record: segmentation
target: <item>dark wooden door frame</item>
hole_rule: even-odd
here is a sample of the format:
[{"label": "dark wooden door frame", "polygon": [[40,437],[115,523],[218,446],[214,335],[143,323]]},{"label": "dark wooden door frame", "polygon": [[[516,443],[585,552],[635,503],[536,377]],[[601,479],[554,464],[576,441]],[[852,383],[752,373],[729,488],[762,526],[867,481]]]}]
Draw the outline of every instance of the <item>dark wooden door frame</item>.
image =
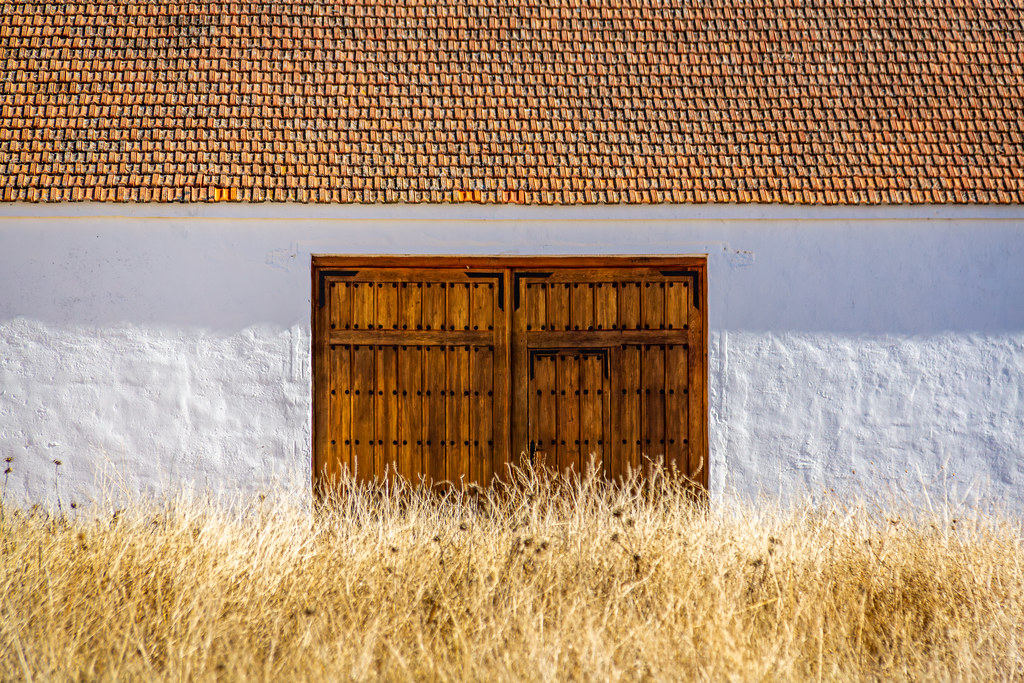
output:
[{"label": "dark wooden door frame", "polygon": [[[569,269],[651,269],[692,278],[693,306],[701,312],[697,317],[698,329],[691,329],[691,343],[699,344],[699,352],[691,355],[689,375],[693,384],[691,401],[695,402],[691,450],[700,457],[701,467],[695,473],[695,481],[706,489],[708,482],[708,370],[707,255],[480,256],[362,255],[330,255],[313,254],[311,267],[312,308],[311,312],[313,377],[312,388],[313,411],[312,476],[315,490],[327,455],[327,411],[318,407],[327,405],[329,400],[327,352],[327,322],[325,308],[325,283],[329,278],[364,269],[400,268],[405,269],[458,269],[479,272],[481,277],[495,277],[502,288],[504,328],[509,331],[508,340],[519,334],[525,339],[525,330],[515,327],[521,323],[514,315],[522,282],[530,279],[530,274]],[[502,436],[506,443],[495,443],[494,468],[495,474],[503,474],[506,463],[519,461],[520,454],[511,452],[513,444],[522,440],[525,426],[514,423],[513,416],[523,410],[525,382],[516,378],[527,370],[526,346],[515,342],[502,344],[501,351],[507,371],[502,401],[508,418]],[[495,386],[496,398],[500,387]]]}]

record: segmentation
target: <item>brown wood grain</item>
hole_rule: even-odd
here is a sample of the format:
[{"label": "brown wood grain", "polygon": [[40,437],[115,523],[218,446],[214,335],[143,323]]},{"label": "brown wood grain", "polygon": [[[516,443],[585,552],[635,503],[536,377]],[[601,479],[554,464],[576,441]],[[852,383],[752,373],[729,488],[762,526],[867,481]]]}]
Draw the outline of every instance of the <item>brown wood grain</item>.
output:
[{"label": "brown wood grain", "polygon": [[423,400],[424,428],[424,473],[431,482],[439,482],[447,479],[447,447],[445,441],[447,437],[447,425],[446,404],[447,380],[446,351],[444,347],[435,347],[423,346],[424,360]]},{"label": "brown wood grain", "polygon": [[351,283],[352,313],[352,329],[367,330],[376,330],[376,294],[372,283]]},{"label": "brown wood grain", "polygon": [[469,451],[470,455],[470,476],[472,481],[486,484],[490,482],[492,477],[494,444],[493,397],[494,353],[493,347],[473,347],[470,356],[470,418],[471,422]]},{"label": "brown wood grain", "polygon": [[328,336],[329,342],[335,344],[419,345],[445,346],[450,345],[489,345],[493,343],[493,332],[424,330],[420,331],[382,330],[345,330],[339,331],[331,330]]},{"label": "brown wood grain", "polygon": [[[377,396],[376,401],[377,411],[376,431],[378,456],[375,462],[375,476],[380,479],[393,477],[398,459],[398,404],[397,361],[397,347],[378,345],[376,349],[377,373]],[[409,476],[413,473],[402,472],[402,476]]]},{"label": "brown wood grain", "polygon": [[579,386],[580,358],[578,353],[570,351],[559,353],[557,360],[557,395],[557,425],[556,429],[557,449],[557,468],[561,472],[568,470],[579,472],[580,456],[580,401]]},{"label": "brown wood grain", "polygon": [[529,440],[533,444],[534,450],[532,464],[536,466],[557,467],[558,446],[557,438],[557,357],[553,355],[544,355],[534,358],[529,389],[529,399],[530,405],[528,426]]},{"label": "brown wood grain", "polygon": [[661,344],[642,346],[642,387],[644,435],[642,441],[643,453],[646,457],[644,463],[645,467],[653,463],[663,462],[665,450],[665,385],[664,348]]},{"label": "brown wood grain", "polygon": [[597,324],[594,315],[594,282],[573,282],[570,291],[570,326],[573,331],[580,331],[593,330]]},{"label": "brown wood grain", "polygon": [[594,355],[584,355],[580,362],[580,450],[582,471],[586,471],[592,463],[596,464],[603,463],[605,459],[605,443],[608,429],[606,403],[607,399],[605,365],[601,357]]},{"label": "brown wood grain", "polygon": [[351,388],[351,348],[347,346],[332,346],[331,351],[332,366],[331,372],[329,436],[331,445],[329,450],[330,458],[326,472],[329,482],[337,482],[343,472],[352,470],[351,456],[352,452],[351,435],[352,431]]},{"label": "brown wood grain", "polygon": [[594,347],[607,347],[625,344],[684,343],[688,337],[686,330],[595,330],[584,333],[571,331],[553,332],[527,332],[525,336],[529,348]]},{"label": "brown wood grain", "polygon": [[546,305],[547,293],[547,287],[545,283],[528,281],[522,284],[525,288],[525,294],[522,298],[524,302],[524,313],[526,320],[526,331],[539,331],[546,330],[547,320],[547,309]]},{"label": "brown wood grain", "polygon": [[619,348],[617,355],[617,361],[614,374],[618,381],[619,390],[615,397],[617,401],[618,429],[615,436],[619,450],[616,466],[616,475],[624,475],[631,469],[636,469],[640,463],[642,430],[641,426],[642,410],[640,369],[641,370],[640,346],[629,345]]},{"label": "brown wood grain", "polygon": [[407,478],[487,483],[536,442],[540,461],[559,469],[588,467],[592,453],[600,459],[605,475],[615,477],[643,464],[641,455],[661,456],[707,485],[707,274],[705,257],[344,257],[316,255],[313,259],[313,482],[336,478],[346,465],[358,470],[360,477],[381,477],[391,465]]},{"label": "brown wood grain", "polygon": [[666,466],[675,468],[683,474],[690,475],[688,457],[689,445],[688,360],[688,352],[685,344],[668,344],[666,350]]},{"label": "brown wood grain", "polygon": [[468,483],[470,475],[469,452],[469,422],[470,422],[468,393],[469,385],[469,347],[459,346],[447,347],[448,385],[446,406],[447,414],[447,452],[448,458],[446,480],[457,483]]},{"label": "brown wood grain", "polygon": [[594,312],[596,324],[596,329],[600,331],[607,330],[615,330],[618,326],[618,293],[613,282],[596,282]]},{"label": "brown wood grain", "polygon": [[644,330],[654,330],[665,329],[665,282],[643,282],[640,290],[641,294],[642,326]]},{"label": "brown wood grain", "polygon": [[423,369],[422,365],[423,349],[414,345],[404,345],[398,348],[397,360],[398,418],[398,468],[400,473],[413,482],[418,482],[424,473],[422,434],[422,407],[423,403],[422,390]]},{"label": "brown wood grain", "polygon": [[618,294],[619,329],[628,330],[636,330],[641,329],[641,308],[640,295],[641,283],[637,281],[623,281],[612,284]]},{"label": "brown wood grain", "polygon": [[541,284],[547,293],[547,330],[570,330],[570,289],[573,283],[550,283],[546,282]]},{"label": "brown wood grain", "polygon": [[375,437],[375,368],[374,347],[370,345],[352,346],[352,446],[354,472],[362,478],[375,476],[375,454],[376,450]]}]

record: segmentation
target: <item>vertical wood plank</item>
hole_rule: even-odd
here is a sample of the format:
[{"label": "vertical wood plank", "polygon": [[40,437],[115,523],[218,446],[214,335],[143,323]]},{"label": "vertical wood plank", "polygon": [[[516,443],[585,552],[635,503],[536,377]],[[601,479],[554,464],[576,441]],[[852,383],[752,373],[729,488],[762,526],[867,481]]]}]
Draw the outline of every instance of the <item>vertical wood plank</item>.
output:
[{"label": "vertical wood plank", "polygon": [[469,289],[470,297],[470,305],[469,326],[472,331],[493,331],[493,326],[495,311],[495,292],[493,283],[487,282],[474,282]]},{"label": "vertical wood plank", "polygon": [[[433,483],[441,482],[447,478],[446,452],[447,448],[445,441],[447,437],[446,397],[447,385],[445,348],[425,346],[423,350],[424,357],[423,396],[424,435],[423,442],[424,472]],[[422,289],[422,325],[424,330],[440,330],[446,326],[446,288],[442,289],[439,283],[425,282]]]},{"label": "vertical wood plank", "polygon": [[330,329],[342,330],[351,328],[352,314],[352,291],[350,282],[331,282],[328,292],[330,297],[329,306]]},{"label": "vertical wood plank", "polygon": [[423,329],[432,331],[445,329],[446,319],[446,289],[440,286],[445,283],[425,282],[422,289],[422,325]]},{"label": "vertical wood plank", "polygon": [[593,330],[595,323],[594,316],[594,282],[573,282],[570,291],[570,321],[571,329],[575,331]]},{"label": "vertical wood plank", "polygon": [[[472,394],[470,409],[472,425],[470,452],[471,478],[480,485],[490,484],[494,468],[493,458],[495,437],[494,406],[495,349],[493,345],[473,347],[470,360],[471,390]],[[495,282],[474,282],[470,290],[470,326],[473,331],[494,331],[495,316],[500,312],[496,296]]]},{"label": "vertical wood plank", "polygon": [[[402,345],[397,359],[399,402],[398,423],[399,429],[397,458],[399,471],[414,484],[418,483],[426,472],[423,459],[423,428],[422,411],[424,398],[422,393],[423,365],[422,346]],[[423,282],[411,281],[399,283],[397,301],[397,325],[401,331],[415,331],[421,328]]]},{"label": "vertical wood plank", "polygon": [[402,282],[398,292],[398,321],[399,329],[412,331],[421,329],[421,319],[423,282]]},{"label": "vertical wood plank", "polygon": [[493,470],[493,442],[494,436],[493,413],[493,383],[494,367],[493,358],[494,354],[493,347],[484,346],[473,347],[470,355],[471,395],[471,410],[470,459],[472,480],[481,485],[489,485]]},{"label": "vertical wood plank", "polygon": [[354,282],[351,289],[352,307],[352,328],[362,330],[376,329],[375,300],[375,290],[374,283],[361,282]]},{"label": "vertical wood plank", "polygon": [[398,282],[383,282],[376,285],[376,321],[378,330],[398,330]]},{"label": "vertical wood plank", "polygon": [[[470,443],[471,403],[469,399],[470,367],[470,346],[452,346],[448,354],[449,383],[448,394],[448,480],[466,485],[471,478],[470,457]],[[471,284],[467,282],[452,282],[447,284],[447,318],[449,331],[466,331],[470,329],[471,302]]]},{"label": "vertical wood plank", "polygon": [[666,467],[674,467],[682,474],[690,476],[688,457],[689,432],[687,351],[683,344],[669,344],[666,351]]},{"label": "vertical wood plank", "polygon": [[597,330],[603,330],[618,329],[617,289],[612,282],[597,282],[595,293],[595,318]]},{"label": "vertical wood plank", "polygon": [[423,395],[424,403],[424,442],[423,447],[424,471],[428,478],[435,484],[445,480],[447,476],[447,447],[445,442],[447,437],[446,408],[447,375],[445,358],[446,352],[444,347],[423,347],[424,359]]},{"label": "vertical wood plank", "polygon": [[659,462],[664,460],[665,435],[665,405],[664,346],[656,345],[645,345],[643,349],[642,371],[643,377],[643,410],[644,420],[643,453],[650,460],[645,462],[645,466],[651,462]]},{"label": "vertical wood plank", "polygon": [[603,470],[604,466],[605,436],[605,412],[603,408],[605,400],[605,364],[603,359],[596,355],[587,355],[581,358],[580,367],[580,451],[582,471],[590,467],[592,462]]},{"label": "vertical wood plank", "polygon": [[332,484],[338,481],[344,472],[352,472],[351,455],[352,451],[351,388],[351,347],[346,345],[331,345],[332,368],[331,372],[329,437],[331,446],[330,451],[330,461],[325,473]]},{"label": "vertical wood plank", "polygon": [[[470,283],[447,283],[447,311],[448,330],[470,331]],[[446,286],[443,282],[442,287]]]},{"label": "vertical wood plank", "polygon": [[[530,304],[527,298],[526,282],[515,277],[512,269],[506,269],[505,274],[507,288],[518,287],[517,292],[512,292],[509,303],[505,308],[505,323],[509,332],[507,336],[508,341],[505,353],[508,363],[504,379],[509,385],[508,402],[508,444],[506,452],[508,465],[529,466],[529,443],[535,437],[532,432],[530,407],[533,400],[526,336],[526,322],[530,314]],[[504,400],[496,385],[496,407]],[[524,307],[516,308],[513,303],[517,294]],[[508,473],[503,464],[498,474],[504,476]],[[498,344],[503,344],[500,335],[496,335]]]},{"label": "vertical wood plank", "polygon": [[618,436],[619,458],[617,465],[619,473],[624,474],[630,469],[636,469],[639,465],[639,455],[642,447],[641,440],[641,423],[640,366],[641,368],[640,347],[633,345],[626,345],[620,351],[620,365],[617,369],[620,383],[620,393],[615,397],[619,400],[618,409],[620,420],[620,427]]},{"label": "vertical wood plank", "polygon": [[[394,345],[377,346],[376,358],[377,366],[377,423],[376,428],[378,456],[375,460],[376,475],[378,479],[393,478],[397,464],[398,424],[397,351]],[[378,319],[388,321],[387,317]]]},{"label": "vertical wood plank", "polygon": [[547,283],[526,281],[525,286],[524,306],[522,310],[526,318],[526,329],[530,331],[547,329],[547,312],[546,308],[547,288]]},{"label": "vertical wood plank", "polygon": [[580,430],[579,411],[580,405],[579,382],[579,355],[569,352],[559,354],[557,364],[557,436],[558,441],[557,452],[557,467],[560,473],[570,468],[579,473],[580,453]]},{"label": "vertical wood plank", "polygon": [[502,279],[501,285],[502,297],[498,296],[499,291],[497,287],[493,291],[492,305],[494,326],[494,365],[493,410],[494,440],[492,453],[494,476],[505,479],[512,455],[511,450],[512,437],[511,432],[513,416],[513,403],[518,402],[513,396],[514,392],[521,389],[522,393],[521,399],[525,401],[527,377],[523,376],[521,385],[517,385],[513,382],[511,366],[512,360],[512,351],[510,342],[515,332],[509,321],[512,306],[505,293],[511,292],[511,270],[505,269],[501,274]]},{"label": "vertical wood plank", "polygon": [[666,313],[665,320],[667,329],[678,330],[686,330],[688,325],[689,291],[688,287],[684,287],[682,282],[672,281],[666,283],[665,295]]},{"label": "vertical wood plank", "polygon": [[618,282],[616,288],[618,295],[619,329],[639,330],[641,325],[640,310],[640,282]]},{"label": "vertical wood plank", "polygon": [[665,283],[656,281],[652,282],[648,281],[643,283],[641,298],[642,327],[646,330],[654,330],[665,329]]},{"label": "vertical wood plank", "polygon": [[397,358],[398,370],[399,409],[398,418],[398,466],[400,473],[414,484],[418,483],[425,470],[423,461],[422,388],[423,367],[422,362],[422,347],[402,345]]},{"label": "vertical wood plank", "polygon": [[571,283],[543,283],[542,287],[546,288],[547,296],[547,330],[561,331],[570,329],[570,318],[569,303]]},{"label": "vertical wood plank", "polygon": [[371,480],[376,474],[374,455],[375,451],[375,351],[372,345],[355,345],[352,349],[352,443],[354,467],[359,480]]},{"label": "vertical wood plank", "polygon": [[613,414],[619,412],[612,407],[613,393],[612,374],[611,355],[610,353],[608,371],[602,374],[602,387],[599,392],[602,415],[602,437],[600,442],[602,462],[601,472],[608,477],[609,469],[609,461],[614,458],[614,444],[615,432],[613,428]]},{"label": "vertical wood plank", "polygon": [[536,451],[534,465],[538,467],[557,467],[557,436],[556,357],[552,355],[541,355],[534,358],[532,366],[533,373],[530,380],[529,403],[529,440],[534,443]]},{"label": "vertical wood plank", "polygon": [[448,480],[465,485],[471,476],[469,462],[470,413],[469,390],[469,364],[470,346],[452,346],[447,348],[448,379],[447,406]]}]

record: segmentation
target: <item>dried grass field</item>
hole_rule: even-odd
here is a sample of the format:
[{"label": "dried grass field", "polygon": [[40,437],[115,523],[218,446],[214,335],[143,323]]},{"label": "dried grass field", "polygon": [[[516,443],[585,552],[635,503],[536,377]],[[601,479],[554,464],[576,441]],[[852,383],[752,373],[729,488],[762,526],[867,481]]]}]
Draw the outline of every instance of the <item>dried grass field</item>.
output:
[{"label": "dried grass field", "polygon": [[328,510],[316,516],[300,505],[260,498],[229,508],[186,500],[138,503],[120,511],[98,506],[72,516],[0,507],[0,679],[308,680],[333,679],[520,680],[1007,679],[1024,677],[1024,551],[1019,523],[951,509],[897,515],[863,503],[834,501],[792,509],[760,504],[694,504],[681,481],[657,476],[644,487],[523,477],[517,488],[471,496],[349,485]]}]

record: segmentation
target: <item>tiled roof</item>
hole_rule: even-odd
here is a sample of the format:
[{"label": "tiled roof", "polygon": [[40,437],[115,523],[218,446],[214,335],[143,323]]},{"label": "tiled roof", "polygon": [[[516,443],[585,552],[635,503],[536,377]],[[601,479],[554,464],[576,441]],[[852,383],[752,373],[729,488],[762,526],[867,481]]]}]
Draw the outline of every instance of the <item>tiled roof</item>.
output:
[{"label": "tiled roof", "polygon": [[1000,0],[287,0],[200,2],[101,0],[61,2],[5,0],[0,4],[0,201],[120,201],[479,202],[545,204],[699,202],[872,203],[1024,203],[1024,10],[1020,3]]}]

